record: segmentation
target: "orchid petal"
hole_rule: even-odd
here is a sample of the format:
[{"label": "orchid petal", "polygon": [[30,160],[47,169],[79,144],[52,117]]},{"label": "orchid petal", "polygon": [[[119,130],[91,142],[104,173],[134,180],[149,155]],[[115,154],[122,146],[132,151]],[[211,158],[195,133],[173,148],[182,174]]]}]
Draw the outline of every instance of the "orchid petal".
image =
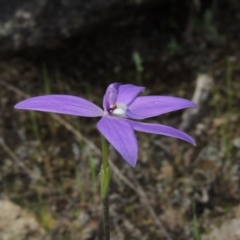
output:
[{"label": "orchid petal", "polygon": [[143,96],[141,97],[137,97],[128,107],[130,111],[134,114],[142,117],[145,118],[153,117],[162,114],[182,109],[187,108],[193,107],[197,107],[197,105],[191,101],[184,99],[175,97],[163,96]]},{"label": "orchid petal", "polygon": [[181,131],[171,127],[159,124],[153,124],[137,122],[129,120],[126,120],[130,123],[134,130],[149,133],[158,134],[171,137],[178,138],[188,142],[195,146],[196,146],[196,144],[193,138],[187,134]]},{"label": "orchid petal", "polygon": [[127,105],[131,103],[137,96],[139,93],[144,91],[145,89],[145,87],[132,85],[133,84],[122,84],[124,85],[120,85],[119,87],[117,99],[117,103],[125,103]]},{"label": "orchid petal", "polygon": [[122,119],[113,117],[104,116],[98,123],[97,126],[98,129],[101,133],[109,142],[120,154],[132,167],[135,167],[137,160],[137,155],[138,149],[136,137],[134,133],[133,129],[130,124],[126,121]]},{"label": "orchid petal", "polygon": [[145,118],[141,116],[138,116],[130,111],[128,108],[125,113],[126,117],[131,118],[129,119],[141,120]]},{"label": "orchid petal", "polygon": [[120,83],[113,83],[109,85],[103,98],[103,106],[104,110],[108,110],[108,106],[109,107],[117,102],[117,97],[119,89]]},{"label": "orchid petal", "polygon": [[103,116],[103,110],[96,105],[89,101],[82,98],[73,96],[65,95],[48,95],[44,96],[40,96],[27,99],[15,105],[15,108],[18,109],[34,110],[39,111],[57,113],[74,115],[78,116],[93,117]]}]

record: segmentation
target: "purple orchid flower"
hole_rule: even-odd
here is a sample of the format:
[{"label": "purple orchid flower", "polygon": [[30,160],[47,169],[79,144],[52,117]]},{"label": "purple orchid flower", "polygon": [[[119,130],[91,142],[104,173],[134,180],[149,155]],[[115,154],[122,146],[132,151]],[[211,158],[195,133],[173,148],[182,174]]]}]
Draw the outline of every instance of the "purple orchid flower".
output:
[{"label": "purple orchid flower", "polygon": [[32,110],[73,115],[77,116],[92,117],[101,117],[100,121],[97,123],[97,127],[100,132],[109,142],[131,166],[135,168],[138,154],[138,145],[134,130],[144,132],[164,135],[181,139],[195,145],[195,142],[192,137],[181,131],[165,125],[145,123],[133,120],[139,120],[182,109],[192,107],[198,107],[194,103],[188,100],[180,98],[167,96],[138,96],[145,88],[140,86],[136,86],[131,84],[127,84],[111,83],[107,89],[103,99],[103,110],[93,103],[89,101],[79,97],[67,95],[49,95],[30,98],[15,105],[15,109],[21,109]]}]

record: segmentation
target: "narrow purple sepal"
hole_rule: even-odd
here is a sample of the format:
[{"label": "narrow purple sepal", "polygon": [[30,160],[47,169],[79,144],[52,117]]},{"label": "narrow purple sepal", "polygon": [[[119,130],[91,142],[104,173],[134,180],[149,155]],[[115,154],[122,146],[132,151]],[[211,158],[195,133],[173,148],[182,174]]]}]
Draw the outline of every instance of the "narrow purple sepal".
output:
[{"label": "narrow purple sepal", "polygon": [[195,146],[196,146],[196,144],[193,138],[187,134],[181,131],[171,127],[159,124],[153,124],[137,122],[129,120],[125,120],[128,121],[130,123],[134,130],[149,133],[158,134],[162,135],[176,138],[181,139],[190,143]]},{"label": "narrow purple sepal", "polygon": [[191,101],[181,98],[165,96],[144,96],[140,97],[137,97],[128,107],[131,112],[136,115],[145,118],[153,117],[159,115],[170,112],[186,108],[195,107],[197,107],[197,105]]},{"label": "narrow purple sepal", "polygon": [[123,104],[129,105],[138,95],[139,94],[145,90],[145,87],[140,86],[136,86],[132,84],[122,84],[124,85],[120,85],[119,87],[117,99],[117,103],[125,103]]},{"label": "narrow purple sepal", "polygon": [[120,154],[132,167],[136,167],[138,148],[136,137],[132,127],[131,126],[128,122],[120,118],[111,117],[107,116],[104,116],[97,124],[97,128],[101,133],[109,142]]},{"label": "narrow purple sepal", "polygon": [[103,116],[103,110],[96,105],[89,101],[85,99],[78,97],[66,95],[47,95],[45,96],[40,96],[27,99],[15,105],[15,108],[18,109],[33,110],[47,112],[66,114],[75,115],[75,116],[94,117]]}]

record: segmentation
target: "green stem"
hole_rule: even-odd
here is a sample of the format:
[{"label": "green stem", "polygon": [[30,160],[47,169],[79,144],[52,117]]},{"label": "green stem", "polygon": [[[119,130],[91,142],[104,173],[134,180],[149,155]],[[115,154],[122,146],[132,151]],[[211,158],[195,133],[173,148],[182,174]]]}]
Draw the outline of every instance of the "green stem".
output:
[{"label": "green stem", "polygon": [[106,240],[110,240],[110,232],[109,217],[109,201],[107,196],[106,198],[104,198],[102,199],[103,203],[104,220],[104,239]]},{"label": "green stem", "polygon": [[102,136],[101,135],[102,141],[102,158],[101,175],[100,173],[101,179],[101,195],[103,204],[104,224],[104,239],[106,240],[110,240],[110,236],[109,217],[109,207],[108,196],[110,177],[110,169],[108,161],[109,149],[109,144],[106,139]]}]

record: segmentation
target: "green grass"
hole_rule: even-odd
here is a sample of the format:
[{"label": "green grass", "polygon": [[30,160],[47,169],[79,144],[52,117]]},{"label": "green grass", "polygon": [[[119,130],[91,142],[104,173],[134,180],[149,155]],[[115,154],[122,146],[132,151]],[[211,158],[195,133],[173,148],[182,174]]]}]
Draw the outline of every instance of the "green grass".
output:
[{"label": "green grass", "polygon": [[[91,152],[87,150],[87,164],[90,170],[91,178],[91,188],[93,192],[94,198],[95,200],[99,198],[98,197],[99,194],[97,190],[98,182],[97,173],[96,164]],[[79,191],[81,196],[85,198],[83,193],[81,192],[84,191],[84,186],[82,186],[82,183],[80,177],[81,173],[79,171],[81,170],[76,170],[79,172],[76,172],[76,178]],[[82,129],[81,121],[79,120],[75,122],[75,127],[80,133]],[[84,143],[80,140],[79,139],[78,144],[80,149],[84,148]]]},{"label": "green grass", "polygon": [[199,224],[196,211],[196,205],[195,201],[192,202],[193,216],[193,231],[194,239],[197,240],[201,240],[200,232],[199,228]]},{"label": "green grass", "polygon": [[34,111],[30,111],[30,117],[32,125],[31,124],[33,134],[34,134],[35,139],[39,142],[40,148],[42,148],[42,142],[39,128],[36,116],[36,113]]},{"label": "green grass", "polygon": [[85,194],[85,187],[84,187],[85,185],[82,177],[80,172],[78,168],[76,168],[75,175],[75,179],[76,183],[79,193],[81,202],[85,202],[86,197]]},{"label": "green grass", "polygon": [[233,115],[233,98],[232,83],[233,67],[231,62],[229,60],[227,63],[226,86],[227,84],[227,98],[228,104],[227,121],[226,132],[226,136],[224,136],[225,140],[226,153],[227,159],[230,165],[232,161],[232,145],[229,139],[230,138],[232,137],[232,133],[231,126],[229,126],[229,123],[232,121],[230,120],[232,113]]},{"label": "green grass", "polygon": [[231,114],[233,109],[232,110],[233,104],[233,98],[232,83],[233,67],[232,63],[231,61],[227,61],[227,66],[226,81],[227,91],[228,107],[228,114]]},{"label": "green grass", "polygon": [[214,95],[214,99],[215,111],[216,117],[220,119],[222,118],[226,118],[226,124],[221,124],[219,127],[219,133],[221,140],[221,147],[224,151],[224,154],[226,158],[226,166],[231,166],[232,160],[232,144],[230,140],[231,139],[233,135],[231,123],[231,115],[232,117],[234,111],[233,106],[233,91],[232,87],[233,77],[233,64],[229,61],[227,61],[226,70],[226,93],[227,97],[226,108],[226,112],[222,99],[221,89],[219,89],[219,86],[215,86]]},{"label": "green grass", "polygon": [[38,190],[38,202],[37,206],[35,210],[37,210],[37,215],[41,225],[47,230],[51,230],[56,224],[56,220],[53,218],[51,214],[48,210],[44,205],[44,204],[41,193]]},{"label": "green grass", "polygon": [[142,72],[144,71],[143,64],[143,60],[139,52],[135,51],[132,56],[134,64],[135,64],[136,72],[136,80],[139,85],[143,85],[142,82]]},{"label": "green grass", "polygon": [[91,180],[92,188],[94,196],[95,201],[97,199],[99,194],[97,190],[97,185],[98,187],[97,181],[98,181],[97,177],[96,164],[94,158],[93,158],[91,153],[89,153],[88,160],[89,165],[91,173]]},{"label": "green grass", "polygon": [[[42,149],[42,144],[40,132],[36,116],[36,113],[34,111],[30,111],[30,117],[32,125],[32,130],[34,134],[34,136],[39,142]],[[48,73],[46,64],[43,64],[42,67],[42,75],[44,84],[44,88],[45,94],[50,94],[51,91],[50,86],[50,82],[48,77]]]},{"label": "green grass", "polygon": [[169,41],[168,48],[169,50],[171,55],[175,55],[175,54],[180,52],[181,50],[181,46],[175,38],[171,38],[170,43]]}]

